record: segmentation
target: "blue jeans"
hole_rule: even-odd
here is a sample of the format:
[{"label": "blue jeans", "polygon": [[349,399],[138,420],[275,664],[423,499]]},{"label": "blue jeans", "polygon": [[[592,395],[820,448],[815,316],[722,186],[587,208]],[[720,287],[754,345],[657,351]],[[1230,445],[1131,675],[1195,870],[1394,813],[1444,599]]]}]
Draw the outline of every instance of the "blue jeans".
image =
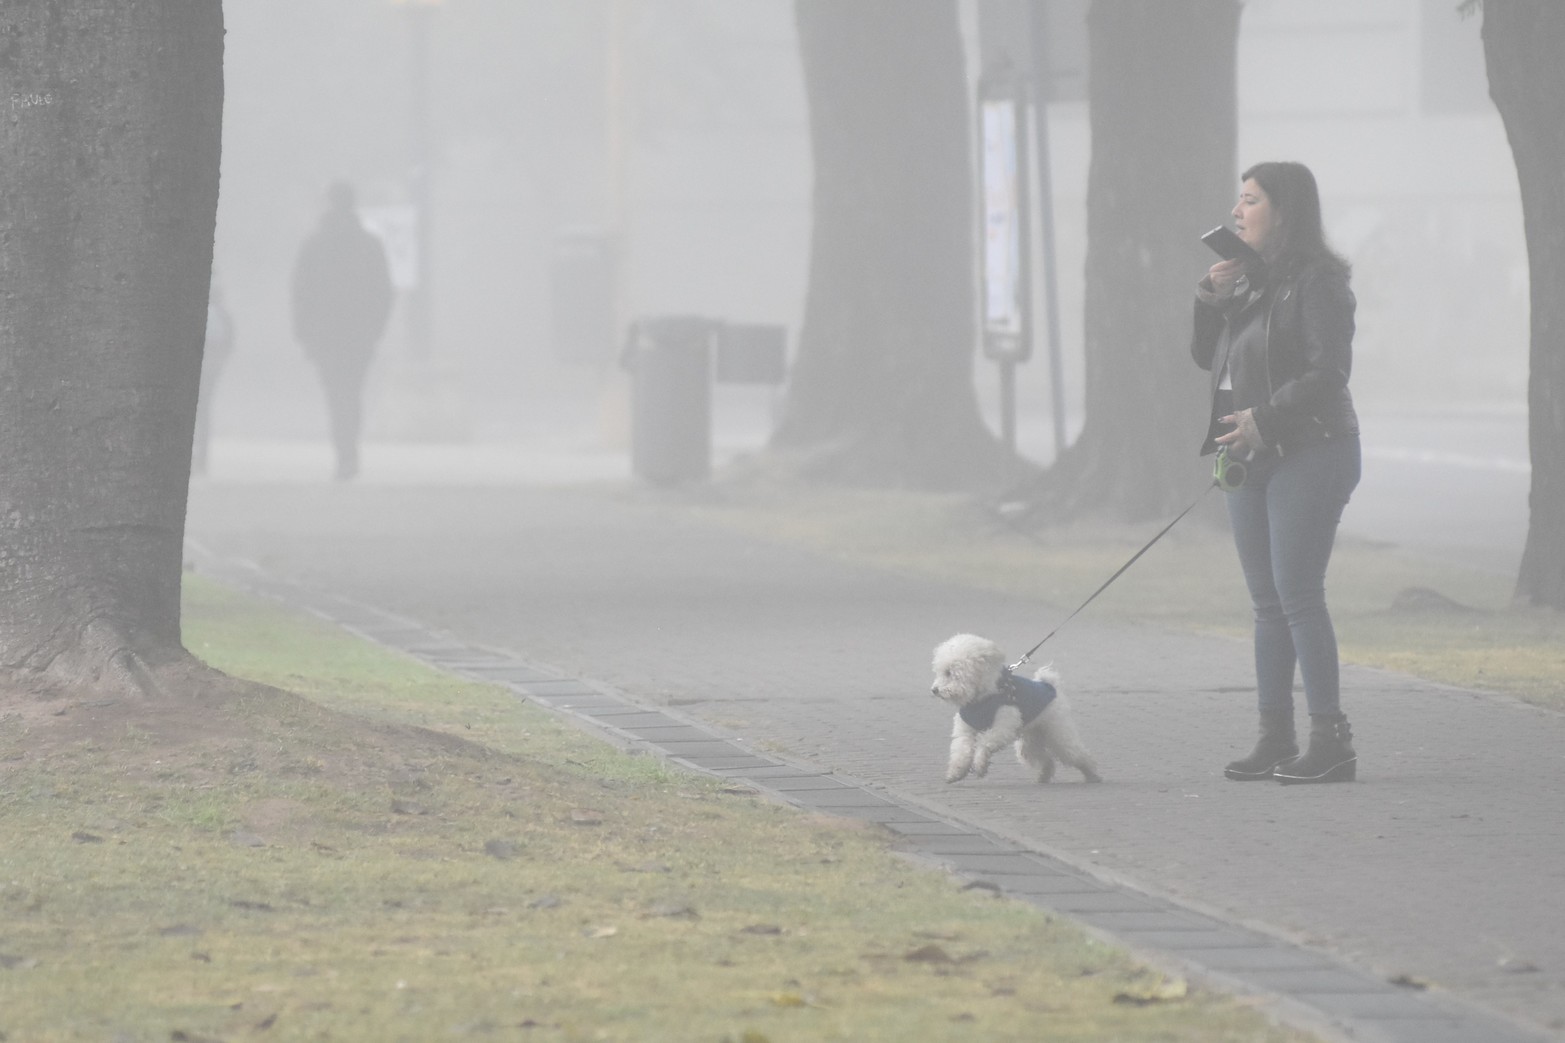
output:
[{"label": "blue jeans", "polygon": [[1292,713],[1295,665],[1302,677],[1309,714],[1340,713],[1338,647],[1325,599],[1325,577],[1341,514],[1361,476],[1360,442],[1356,436],[1326,440],[1249,467],[1244,486],[1225,495],[1241,567],[1254,605],[1254,644],[1259,706],[1263,712]]}]

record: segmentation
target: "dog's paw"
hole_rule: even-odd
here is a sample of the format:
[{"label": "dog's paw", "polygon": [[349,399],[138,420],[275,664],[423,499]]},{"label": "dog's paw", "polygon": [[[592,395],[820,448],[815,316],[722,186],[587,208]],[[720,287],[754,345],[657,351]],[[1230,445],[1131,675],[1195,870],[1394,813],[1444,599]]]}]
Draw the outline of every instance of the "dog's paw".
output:
[{"label": "dog's paw", "polygon": [[946,774],[945,779],[946,783],[951,784],[959,782],[966,778],[968,772],[964,770],[962,771],[951,771]]}]

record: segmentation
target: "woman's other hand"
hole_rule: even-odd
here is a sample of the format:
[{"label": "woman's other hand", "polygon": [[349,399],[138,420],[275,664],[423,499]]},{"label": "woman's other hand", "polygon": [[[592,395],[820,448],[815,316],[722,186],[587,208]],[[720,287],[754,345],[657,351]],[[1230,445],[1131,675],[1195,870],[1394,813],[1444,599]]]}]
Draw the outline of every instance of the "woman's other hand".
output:
[{"label": "woman's other hand", "polygon": [[1252,409],[1245,409],[1218,419],[1222,423],[1235,425],[1235,429],[1219,436],[1215,440],[1218,445],[1244,450],[1253,453],[1266,448],[1254,419]]}]

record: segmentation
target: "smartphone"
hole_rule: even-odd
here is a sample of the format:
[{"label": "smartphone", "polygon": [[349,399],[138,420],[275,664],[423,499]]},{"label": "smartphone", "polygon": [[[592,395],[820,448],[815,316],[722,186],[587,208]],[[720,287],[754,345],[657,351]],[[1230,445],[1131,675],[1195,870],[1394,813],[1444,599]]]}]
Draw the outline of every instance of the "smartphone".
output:
[{"label": "smartphone", "polygon": [[1260,265],[1261,259],[1259,254],[1228,227],[1220,225],[1201,236],[1201,241],[1220,256],[1228,260],[1238,259],[1244,261],[1254,270]]}]

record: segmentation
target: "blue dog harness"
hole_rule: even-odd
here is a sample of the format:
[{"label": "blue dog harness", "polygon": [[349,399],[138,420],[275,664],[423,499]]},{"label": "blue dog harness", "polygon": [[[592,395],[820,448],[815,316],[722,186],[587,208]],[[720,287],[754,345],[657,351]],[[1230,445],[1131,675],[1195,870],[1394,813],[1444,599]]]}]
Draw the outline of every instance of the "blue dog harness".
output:
[{"label": "blue dog harness", "polygon": [[1043,712],[1056,697],[1057,689],[1047,682],[1019,677],[1007,670],[1002,673],[997,691],[959,709],[959,717],[973,729],[980,732],[990,729],[993,725],[999,709],[1004,706],[1015,706],[1020,712],[1023,726],[1029,724]]}]

